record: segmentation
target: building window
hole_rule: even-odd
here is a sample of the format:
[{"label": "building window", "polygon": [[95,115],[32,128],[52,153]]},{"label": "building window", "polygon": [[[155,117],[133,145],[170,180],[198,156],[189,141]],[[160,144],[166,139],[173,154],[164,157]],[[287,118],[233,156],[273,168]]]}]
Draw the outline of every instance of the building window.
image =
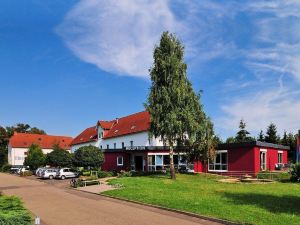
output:
[{"label": "building window", "polygon": [[282,159],[283,157],[283,153],[282,152],[278,152],[278,164],[282,164],[283,163]]},{"label": "building window", "polygon": [[116,149],[116,143],[114,143],[114,149]]},{"label": "building window", "polygon": [[208,170],[211,171],[227,171],[228,169],[228,155],[227,150],[220,150],[222,151],[217,151],[214,159],[213,160],[209,160],[209,166]]},{"label": "building window", "polygon": [[133,141],[130,141],[130,147],[133,148]]},{"label": "building window", "polygon": [[125,145],[124,146],[124,142],[122,142],[122,149],[124,149]]},{"label": "building window", "polygon": [[123,156],[118,156],[117,159],[117,166],[123,166]]},{"label": "building window", "polygon": [[109,144],[107,144],[107,149],[109,149]]},{"label": "building window", "polygon": [[100,149],[102,149],[102,145],[100,145]]}]

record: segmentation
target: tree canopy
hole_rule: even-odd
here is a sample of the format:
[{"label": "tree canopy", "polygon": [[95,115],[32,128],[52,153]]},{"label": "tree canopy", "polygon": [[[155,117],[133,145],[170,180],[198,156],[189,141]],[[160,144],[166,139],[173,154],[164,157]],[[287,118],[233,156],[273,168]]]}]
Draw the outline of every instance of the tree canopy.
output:
[{"label": "tree canopy", "polygon": [[251,134],[246,130],[246,124],[244,120],[242,119],[241,118],[239,125],[239,130],[236,135],[235,138],[237,143],[245,142],[253,140],[249,135]]},{"label": "tree canopy", "polygon": [[16,126],[14,126],[6,127],[6,131],[9,137],[11,137],[12,136],[14,132],[23,133],[41,134],[45,134],[47,133],[43,130],[36,127],[31,127],[29,124],[17,123]]},{"label": "tree canopy", "polygon": [[68,167],[72,166],[73,160],[72,154],[71,154],[67,151],[64,149],[60,148],[58,144],[55,144],[53,147],[53,151],[47,154],[46,157],[46,164],[51,166],[58,167]]},{"label": "tree canopy", "polygon": [[25,158],[24,163],[25,166],[29,166],[31,170],[36,170],[38,167],[46,165],[45,164],[45,156],[42,151],[42,150],[39,145],[33,144],[29,147],[27,154],[27,157]]},{"label": "tree canopy", "polygon": [[174,34],[167,32],[163,32],[159,45],[155,47],[153,58],[154,62],[152,68],[150,69],[151,85],[147,101],[145,105],[150,114],[151,119],[150,130],[150,136],[158,137],[163,141],[164,145],[170,147],[170,162],[171,178],[175,180],[175,173],[173,159],[173,154],[174,148],[179,142],[182,146],[187,143],[195,149],[201,150],[209,148],[210,142],[207,138],[213,136],[212,124],[203,111],[203,107],[200,103],[200,96],[195,93],[189,80],[186,73],[187,66],[184,62],[184,47]]},{"label": "tree canopy", "polygon": [[74,161],[75,165],[81,167],[86,167],[84,168],[90,167],[94,168],[97,167],[101,167],[104,161],[104,157],[103,153],[100,148],[90,145],[89,146],[85,146],[78,148],[74,154]]},{"label": "tree canopy", "polygon": [[277,134],[277,128],[275,124],[273,123],[271,123],[267,128],[267,129],[265,137],[265,141],[269,143],[279,144],[280,142],[280,138]]}]

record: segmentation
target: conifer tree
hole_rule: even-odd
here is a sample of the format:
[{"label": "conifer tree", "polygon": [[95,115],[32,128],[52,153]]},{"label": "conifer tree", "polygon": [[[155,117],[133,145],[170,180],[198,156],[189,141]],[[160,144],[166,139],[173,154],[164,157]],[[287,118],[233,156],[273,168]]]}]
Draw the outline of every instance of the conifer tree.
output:
[{"label": "conifer tree", "polygon": [[257,139],[258,141],[262,141],[262,143],[265,139],[262,129],[259,134]]},{"label": "conifer tree", "polygon": [[271,143],[278,144],[280,139],[280,138],[277,134],[277,128],[275,124],[273,123],[271,123],[268,127],[266,132],[265,141],[269,143]]}]

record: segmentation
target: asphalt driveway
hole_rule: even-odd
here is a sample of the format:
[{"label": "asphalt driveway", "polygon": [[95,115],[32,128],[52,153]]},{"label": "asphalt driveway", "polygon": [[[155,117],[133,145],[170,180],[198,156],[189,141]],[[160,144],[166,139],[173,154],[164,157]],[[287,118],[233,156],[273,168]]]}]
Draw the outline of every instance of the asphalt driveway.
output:
[{"label": "asphalt driveway", "polygon": [[19,177],[12,175],[0,173],[0,191],[8,195],[15,195],[22,198],[26,206],[34,215],[38,215],[42,220],[42,224],[51,225],[127,225],[166,225],[170,224],[175,225],[192,225],[197,224],[210,225],[219,224],[216,223],[176,213],[137,204],[125,202],[87,193],[77,191],[66,188],[66,181],[55,181],[47,182],[24,178]]}]

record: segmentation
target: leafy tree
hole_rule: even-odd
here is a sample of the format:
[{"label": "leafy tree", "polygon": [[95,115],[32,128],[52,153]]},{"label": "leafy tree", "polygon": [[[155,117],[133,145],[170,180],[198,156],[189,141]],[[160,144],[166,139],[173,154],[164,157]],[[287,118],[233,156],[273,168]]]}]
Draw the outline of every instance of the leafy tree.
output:
[{"label": "leafy tree", "polygon": [[236,143],[236,141],[235,137],[231,136],[232,137],[228,137],[226,140],[227,145],[228,144],[232,143]]},{"label": "leafy tree", "polygon": [[277,128],[275,124],[273,123],[272,123],[268,126],[265,138],[265,141],[269,143],[279,144],[280,140],[280,138],[277,134]]},{"label": "leafy tree", "polygon": [[6,164],[7,164],[8,160],[8,152],[7,147],[1,146],[0,147],[0,167]]},{"label": "leafy tree", "polygon": [[32,127],[29,131],[29,133],[36,134],[45,134],[47,133],[43,130],[36,127]]},{"label": "leafy tree", "polygon": [[62,148],[57,144],[56,143],[53,147],[53,151],[47,154],[46,157],[46,164],[51,166],[58,167],[67,167],[72,166],[73,160],[72,154],[69,153],[69,152]]},{"label": "leafy tree", "polygon": [[31,170],[36,170],[38,167],[46,165],[45,164],[45,156],[42,151],[42,150],[39,145],[33,144],[29,147],[28,151],[27,156],[25,159],[24,164],[25,166],[29,166]]},{"label": "leafy tree", "polygon": [[240,129],[237,133],[235,137],[235,142],[239,143],[244,142],[251,141],[254,139],[248,135],[250,134],[246,129],[246,124],[243,119],[241,121],[240,119],[239,128]]},{"label": "leafy tree", "polygon": [[8,149],[7,147],[9,139],[8,140],[8,136],[6,130],[2,127],[0,125],[0,166],[2,166],[7,163],[7,159]]},{"label": "leafy tree", "polygon": [[211,128],[208,124],[208,119],[203,111],[203,107],[200,103],[200,96],[195,94],[186,73],[187,65],[183,62],[184,54],[184,48],[178,39],[172,33],[164,32],[161,37],[159,45],[155,47],[154,54],[154,62],[153,66],[150,70],[150,76],[152,81],[146,107],[150,114],[151,119],[150,130],[150,135],[161,138],[165,146],[170,147],[170,166],[171,178],[175,180],[175,173],[173,157],[174,149],[177,145],[187,144],[194,147],[194,150],[203,151],[208,143],[207,139],[214,136],[205,135],[204,139],[201,135],[211,133],[211,131],[207,132]]},{"label": "leafy tree", "polygon": [[90,145],[88,146],[84,146],[79,148],[74,154],[74,162],[76,166],[85,167],[101,167],[104,161],[104,157],[103,153],[100,148],[95,147],[95,146]]},{"label": "leafy tree", "polygon": [[45,134],[47,133],[43,130],[36,127],[32,127],[28,124],[18,123],[16,126],[6,127],[6,131],[9,137],[10,137],[15,133],[13,132],[24,133],[41,134]]},{"label": "leafy tree", "polygon": [[257,140],[259,141],[263,141],[261,142],[265,141],[265,139],[262,129],[259,134]]}]

